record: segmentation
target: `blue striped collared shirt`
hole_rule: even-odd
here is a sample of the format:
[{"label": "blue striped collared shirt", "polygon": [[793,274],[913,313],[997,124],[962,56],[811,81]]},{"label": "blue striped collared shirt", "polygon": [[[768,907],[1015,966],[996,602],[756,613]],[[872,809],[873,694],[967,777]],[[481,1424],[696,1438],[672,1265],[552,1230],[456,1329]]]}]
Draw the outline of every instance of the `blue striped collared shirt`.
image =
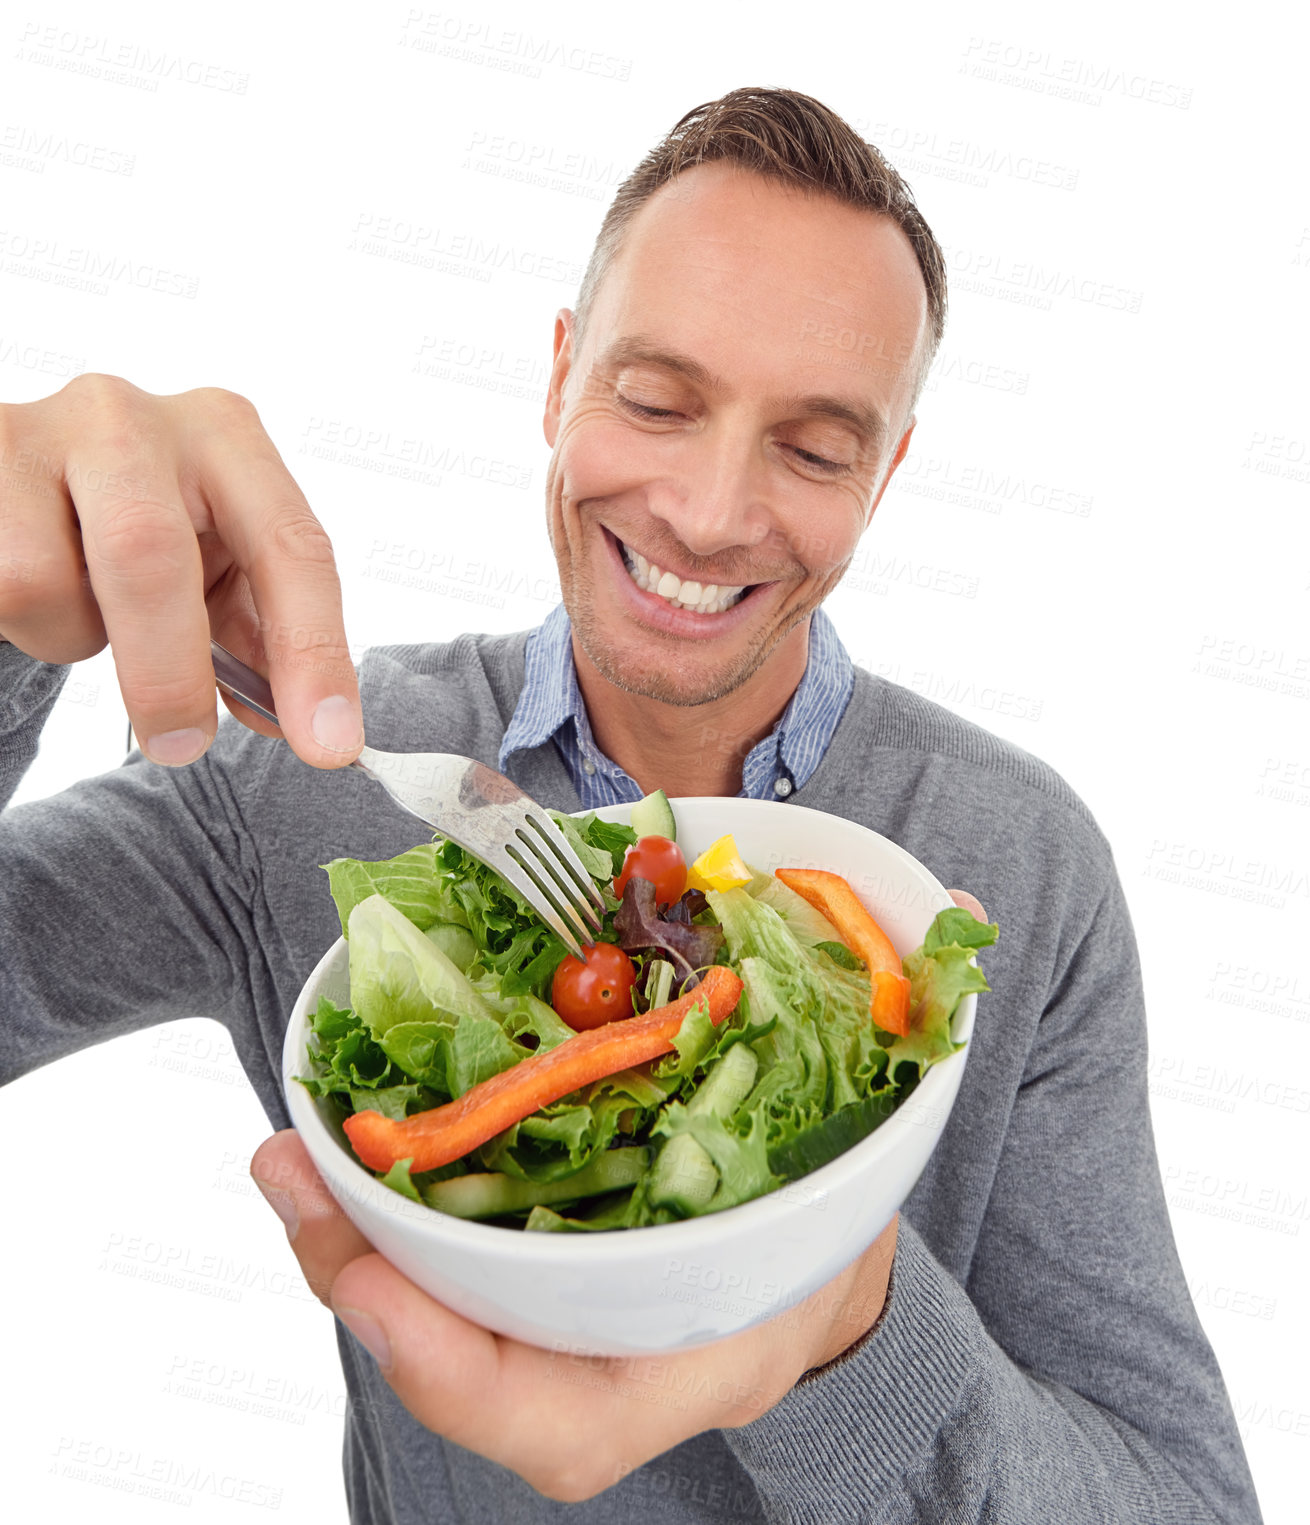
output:
[{"label": "blue striped collared shirt", "polygon": [[[643,792],[626,771],[601,752],[594,738],[576,674],[571,643],[571,623],[561,603],[528,638],[525,655],[525,678],[522,692],[500,747],[498,767],[504,772],[512,754],[554,741],[585,810],[639,800]],[[855,670],[831,620],[818,608],[811,617],[807,665],[801,681],[774,729],[754,746],[744,759],[741,798],[783,799],[809,780],[827,750],[853,691]]]}]

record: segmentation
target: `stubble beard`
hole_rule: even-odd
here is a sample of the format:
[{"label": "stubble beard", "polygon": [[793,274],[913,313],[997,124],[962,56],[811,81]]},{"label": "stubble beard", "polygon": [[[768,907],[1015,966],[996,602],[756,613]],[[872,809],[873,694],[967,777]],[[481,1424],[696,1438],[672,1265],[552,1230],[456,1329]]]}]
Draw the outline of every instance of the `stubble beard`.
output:
[{"label": "stubble beard", "polygon": [[757,640],[720,669],[695,681],[688,675],[679,676],[656,663],[631,669],[623,663],[607,640],[601,619],[597,616],[594,589],[586,572],[579,574],[575,564],[567,587],[562,589],[573,631],[588,660],[606,680],[623,692],[674,706],[690,708],[715,702],[738,690],[758,671],[785,636],[812,613],[814,605],[807,604],[788,613],[780,625],[764,631]]}]

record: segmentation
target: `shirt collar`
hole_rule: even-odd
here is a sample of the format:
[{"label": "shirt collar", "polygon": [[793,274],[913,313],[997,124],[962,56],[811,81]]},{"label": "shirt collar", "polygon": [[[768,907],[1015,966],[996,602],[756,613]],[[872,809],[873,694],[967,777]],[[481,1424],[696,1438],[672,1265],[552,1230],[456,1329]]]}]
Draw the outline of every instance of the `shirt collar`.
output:
[{"label": "shirt collar", "polygon": [[[772,775],[785,771],[797,787],[811,775],[831,739],[853,687],[852,662],[831,620],[820,607],[811,615],[806,672],[771,734],[757,743],[743,763],[744,792],[753,793],[752,778],[766,770]],[[573,660],[570,620],[561,602],[526,640],[524,687],[499,749],[498,766],[503,773],[515,752],[537,748],[552,739],[571,719],[579,746],[601,756],[590,727]]]},{"label": "shirt collar", "polygon": [[551,739],[570,718],[590,740],[590,730],[572,656],[571,625],[563,603],[556,606],[541,625],[529,634],[525,650],[525,674],[521,694],[500,746],[498,767],[504,773],[508,759],[518,751],[536,748]]}]

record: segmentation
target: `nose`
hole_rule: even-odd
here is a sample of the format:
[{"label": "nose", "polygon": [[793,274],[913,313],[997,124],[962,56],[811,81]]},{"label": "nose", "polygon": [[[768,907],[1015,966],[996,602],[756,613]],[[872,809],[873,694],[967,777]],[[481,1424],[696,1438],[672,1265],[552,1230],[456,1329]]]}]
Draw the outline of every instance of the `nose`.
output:
[{"label": "nose", "polygon": [[685,440],[672,473],[648,492],[647,503],[652,514],[666,523],[672,533],[694,555],[708,558],[734,547],[758,545],[768,538],[773,518],[766,500],[765,467],[757,436],[724,424],[718,424]]}]

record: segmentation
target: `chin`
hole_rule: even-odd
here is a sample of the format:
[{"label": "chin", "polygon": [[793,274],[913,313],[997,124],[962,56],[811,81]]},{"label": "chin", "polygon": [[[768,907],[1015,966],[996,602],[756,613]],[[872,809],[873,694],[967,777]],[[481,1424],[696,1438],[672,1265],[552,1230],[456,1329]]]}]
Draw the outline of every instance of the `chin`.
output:
[{"label": "chin", "polygon": [[735,691],[756,672],[777,640],[764,649],[754,646],[710,660],[690,643],[684,651],[668,650],[669,642],[654,640],[645,650],[640,639],[616,640],[603,631],[592,610],[569,612],[573,629],[589,661],[608,682],[624,692],[678,707],[693,707],[711,703]]}]

